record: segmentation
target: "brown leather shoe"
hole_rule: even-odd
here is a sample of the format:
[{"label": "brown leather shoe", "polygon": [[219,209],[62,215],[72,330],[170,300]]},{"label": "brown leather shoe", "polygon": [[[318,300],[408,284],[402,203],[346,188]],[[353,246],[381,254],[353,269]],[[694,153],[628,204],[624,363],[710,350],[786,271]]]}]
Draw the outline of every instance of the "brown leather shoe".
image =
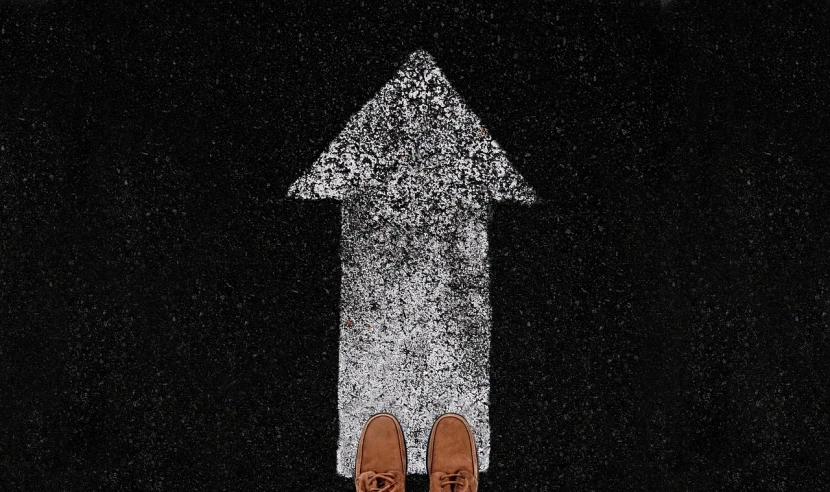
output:
[{"label": "brown leather shoe", "polygon": [[399,423],[396,418],[388,414],[379,414],[370,418],[363,428],[358,446],[355,475],[356,492],[405,492],[405,477],[407,466],[403,434]]},{"label": "brown leather shoe", "polygon": [[433,426],[428,446],[427,465],[430,482],[430,492],[477,492],[478,486],[478,463],[474,437],[468,423],[461,415],[453,414],[445,414],[438,419]]}]

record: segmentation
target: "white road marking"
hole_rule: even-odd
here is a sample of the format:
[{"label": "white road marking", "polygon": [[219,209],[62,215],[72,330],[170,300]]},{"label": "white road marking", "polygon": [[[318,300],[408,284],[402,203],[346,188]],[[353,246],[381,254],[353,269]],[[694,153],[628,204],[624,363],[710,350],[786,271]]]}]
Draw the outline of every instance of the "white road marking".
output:
[{"label": "white road marking", "polygon": [[354,116],[307,173],[290,186],[289,196],[310,199],[334,199],[342,202],[340,337],[338,406],[340,426],[337,473],[353,476],[357,442],[363,423],[375,413],[390,412],[400,420],[406,436],[409,473],[426,473],[426,446],[433,421],[444,412],[458,412],[468,419],[476,436],[481,471],[489,467],[489,363],[491,319],[487,228],[493,201],[534,202],[535,194],[507,160],[506,155],[450,85],[427,52],[415,51],[395,76]]}]

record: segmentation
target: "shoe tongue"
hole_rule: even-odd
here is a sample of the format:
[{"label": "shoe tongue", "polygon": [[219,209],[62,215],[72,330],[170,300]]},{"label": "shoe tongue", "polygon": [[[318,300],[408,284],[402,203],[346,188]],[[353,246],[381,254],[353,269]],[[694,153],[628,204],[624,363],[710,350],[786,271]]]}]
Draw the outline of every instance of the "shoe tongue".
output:
[{"label": "shoe tongue", "polygon": [[392,483],[384,477],[372,472],[368,472],[361,475],[360,481],[362,489],[360,490],[365,490],[367,492],[377,489],[382,489],[386,486]]},{"label": "shoe tongue", "polygon": [[446,485],[442,488],[442,492],[463,492],[466,490],[464,485],[460,485],[452,483]]},{"label": "shoe tongue", "polygon": [[462,482],[459,484],[452,484],[450,490],[452,492],[466,492],[468,489],[468,483],[467,478],[462,472],[458,472],[456,480]]},{"label": "shoe tongue", "polygon": [[372,479],[374,483],[378,488],[382,488],[394,483],[394,480],[390,480],[383,476],[379,476],[375,475]]}]

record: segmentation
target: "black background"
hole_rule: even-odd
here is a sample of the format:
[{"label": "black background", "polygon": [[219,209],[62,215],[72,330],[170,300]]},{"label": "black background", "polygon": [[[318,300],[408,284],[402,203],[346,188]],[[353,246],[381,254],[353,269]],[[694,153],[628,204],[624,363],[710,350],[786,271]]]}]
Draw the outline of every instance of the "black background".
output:
[{"label": "black background", "polygon": [[[532,207],[498,206],[491,227],[494,325],[491,376],[492,466],[480,490],[820,490],[828,487],[828,325],[830,306],[830,192],[828,100],[828,2],[718,7],[689,2],[561,2],[483,7],[450,1],[446,5],[392,1],[384,5],[235,2],[178,7],[149,3],[5,2],[0,12],[0,490],[353,490],[350,480],[335,476],[339,215],[337,204],[285,200],[287,188],[414,49],[426,48],[545,202]],[[422,478],[411,481],[411,490],[427,490]]]}]

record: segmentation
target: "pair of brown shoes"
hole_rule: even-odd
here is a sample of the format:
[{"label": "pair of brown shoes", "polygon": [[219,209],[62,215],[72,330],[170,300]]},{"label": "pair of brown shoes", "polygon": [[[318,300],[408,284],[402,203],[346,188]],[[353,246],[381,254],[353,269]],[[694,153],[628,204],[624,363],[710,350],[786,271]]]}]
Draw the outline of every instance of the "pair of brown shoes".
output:
[{"label": "pair of brown shoes", "polygon": [[[455,414],[445,414],[438,419],[433,426],[428,444],[427,467],[430,483],[430,492],[477,492],[478,484],[478,464],[474,438],[469,425],[462,416]],[[388,414],[378,414],[369,419],[363,429],[358,446],[355,475],[356,492],[405,492],[406,454],[402,430],[396,418]]]}]

